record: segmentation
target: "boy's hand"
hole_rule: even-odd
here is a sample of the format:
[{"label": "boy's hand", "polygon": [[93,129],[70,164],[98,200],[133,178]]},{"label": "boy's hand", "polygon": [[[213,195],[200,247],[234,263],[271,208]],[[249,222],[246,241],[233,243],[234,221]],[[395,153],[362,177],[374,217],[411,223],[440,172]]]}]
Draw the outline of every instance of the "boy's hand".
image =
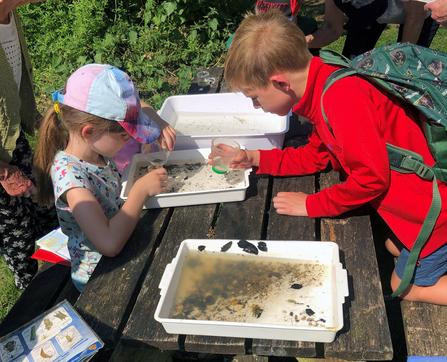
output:
[{"label": "boy's hand", "polygon": [[[254,166],[259,166],[259,151],[253,151],[242,149],[244,150],[240,150],[238,154],[235,158],[230,166],[233,169],[245,169]],[[212,154],[211,154],[207,157],[212,160]],[[209,161],[209,164],[212,165],[212,161]]]},{"label": "boy's hand", "polygon": [[134,186],[136,186],[141,189],[146,193],[149,198],[167,190],[167,182],[168,178],[166,169],[162,168],[162,167],[150,172],[138,180]]},{"label": "boy's hand", "polygon": [[293,216],[308,216],[306,205],[306,199],[308,195],[304,193],[300,192],[279,192],[273,199],[273,203],[276,210],[278,214],[288,215]]},{"label": "boy's hand", "polygon": [[35,186],[29,178],[16,166],[6,165],[1,165],[4,166],[0,168],[0,182],[3,187],[7,193],[11,196],[25,197],[27,198],[32,195],[36,194],[37,191]]}]

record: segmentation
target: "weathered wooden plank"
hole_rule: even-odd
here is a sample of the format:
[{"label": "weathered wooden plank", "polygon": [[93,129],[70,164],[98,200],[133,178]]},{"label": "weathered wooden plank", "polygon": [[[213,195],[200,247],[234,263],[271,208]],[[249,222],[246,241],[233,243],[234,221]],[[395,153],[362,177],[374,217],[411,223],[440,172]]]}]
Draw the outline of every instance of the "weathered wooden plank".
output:
[{"label": "weathered wooden plank", "polygon": [[315,343],[311,342],[293,341],[277,340],[257,339],[253,339],[253,345],[252,350],[255,354],[264,356],[287,357],[312,357],[316,356],[316,350]]},{"label": "weathered wooden plank", "polygon": [[241,202],[223,203],[218,222],[214,231],[214,239],[247,239],[258,240],[262,238],[262,231],[266,207],[266,202],[269,184],[269,177],[256,175],[253,171],[249,178],[250,185],[247,191],[245,200]]},{"label": "weathered wooden plank", "polygon": [[164,330],[163,325],[154,320],[154,315],[160,296],[159,284],[167,264],[170,263],[175,256],[181,241],[188,238],[201,239],[206,239],[216,210],[216,205],[197,205],[199,206],[177,207],[174,211],[156,255],[142,286],[141,290],[131,315],[123,331],[121,341],[124,346],[132,347],[147,348],[155,347],[164,350],[176,350],[180,348],[177,335],[169,334]]},{"label": "weathered wooden plank", "polygon": [[52,307],[57,297],[66,284],[70,277],[70,268],[66,266],[46,262],[40,268],[38,272],[26,290],[22,294],[8,314],[0,325],[0,336],[3,336],[11,332],[20,327],[24,324],[37,317],[51,307]]},{"label": "weathered wooden plank", "polygon": [[224,78],[222,81],[222,83],[220,89],[220,93],[227,93],[231,92],[231,91],[226,82]]},{"label": "weathered wooden plank", "polygon": [[289,129],[286,133],[284,139],[284,148],[289,147],[298,148],[296,147],[301,147],[308,143],[308,136],[311,132],[313,127],[309,120],[305,118],[299,116],[294,113],[293,112],[289,120]]},{"label": "weathered wooden plank", "polygon": [[[295,217],[277,214],[273,206],[273,201],[270,206],[266,240],[315,240],[315,220],[305,217]],[[288,357],[316,357],[316,352],[315,343],[298,341],[281,341],[262,339],[254,339],[252,346],[253,353],[259,355]],[[272,197],[276,195],[279,191],[301,191],[307,193],[314,193],[315,187],[315,176],[306,176],[304,177],[275,177],[273,181]]]},{"label": "weathered wooden plank", "polygon": [[[338,334],[336,340],[332,343],[325,345],[325,357],[342,359],[373,360],[391,360],[393,356],[393,350],[381,285],[370,221],[367,209],[357,210],[360,215],[356,216],[329,219],[324,217],[321,222],[321,239],[335,242],[339,245],[341,252],[341,260],[348,272],[349,296],[344,303],[344,327]],[[322,173],[320,179],[321,189],[340,183],[338,173],[334,172]]]},{"label": "weathered wooden plank", "polygon": [[407,348],[408,356],[447,356],[447,306],[442,306],[418,302],[411,302],[402,300],[401,304]]},{"label": "weathered wooden plank", "polygon": [[116,346],[123,327],[129,316],[138,293],[143,279],[146,274],[154,253],[157,240],[169,214],[169,209],[155,209],[147,211],[139,221],[132,235],[119,255],[114,258],[103,257],[99,263],[86,286],[75,304],[75,308],[92,328],[106,344],[105,348],[112,348]]},{"label": "weathered wooden plank", "polygon": [[268,362],[268,357],[259,356],[255,355],[239,355],[234,357],[233,356],[232,362]]},{"label": "weathered wooden plank", "polygon": [[113,354],[108,362],[166,362],[171,360],[171,356],[175,351],[161,351],[157,349],[143,349],[123,346],[119,343]]},{"label": "weathered wooden plank", "polygon": [[70,277],[65,286],[57,298],[55,303],[53,304],[57,304],[62,301],[67,300],[71,305],[75,305],[76,302],[80,295],[80,292],[77,290],[72,281]]},{"label": "weathered wooden plank", "polygon": [[184,347],[186,351],[190,352],[207,353],[219,355],[230,354],[230,355],[239,354],[245,354],[245,338],[228,337],[206,336],[194,336],[186,336]]},{"label": "weathered wooden plank", "polygon": [[199,87],[197,81],[198,83],[198,78],[196,74],[190,87],[187,94],[207,94],[214,93],[218,92],[220,83],[222,79],[223,73],[223,67],[214,67],[212,68],[202,68],[198,69],[198,72],[202,71],[206,71],[210,73],[210,78],[214,79],[213,83],[206,87]]},{"label": "weathered wooden plank", "polygon": [[[348,362],[345,360],[338,359],[332,358],[299,358],[299,362]],[[351,362],[364,362],[363,360],[361,361],[348,360]]]},{"label": "weathered wooden plank", "polygon": [[[267,240],[302,240],[315,241],[316,221],[307,217],[297,217],[277,214],[272,201],[270,206],[269,219],[267,230]],[[273,182],[272,199],[281,191],[290,192],[298,192],[300,191],[309,194],[315,193],[315,178],[314,174],[309,176],[297,177],[275,177]]]},{"label": "weathered wooden plank", "polygon": [[[215,239],[248,239],[257,240],[261,239],[265,208],[266,196],[268,191],[269,177],[261,177],[252,173],[250,176],[250,185],[247,191],[245,201],[239,202],[223,203],[220,212],[218,222],[213,232]],[[198,336],[186,336],[184,347],[186,351],[197,352],[204,352],[218,354],[245,354],[245,338],[238,338]]]}]

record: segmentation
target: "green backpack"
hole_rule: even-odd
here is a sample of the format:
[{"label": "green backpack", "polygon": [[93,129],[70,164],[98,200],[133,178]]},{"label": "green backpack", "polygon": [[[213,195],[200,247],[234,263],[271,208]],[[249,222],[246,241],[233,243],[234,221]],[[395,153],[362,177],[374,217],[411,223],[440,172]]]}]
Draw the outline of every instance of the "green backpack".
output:
[{"label": "green backpack", "polygon": [[433,180],[433,200],[425,220],[411,251],[400,285],[392,295],[394,297],[402,293],[408,286],[413,276],[416,264],[422,248],[432,231],[441,210],[441,200],[436,180],[447,182],[447,70],[444,69],[447,63],[447,54],[442,52],[408,43],[393,43],[384,45],[358,56],[351,61],[339,53],[329,50],[321,50],[320,57],[324,63],[345,67],[332,73],[325,83],[321,103],[324,118],[328,128],[332,132],[323,108],[323,97],[328,88],[336,81],[347,76],[360,75],[377,84],[396,96],[412,104],[428,118],[424,125],[424,130],[428,145],[436,163],[430,167],[424,164],[423,157],[416,153],[388,144],[387,149],[391,169],[403,173],[415,173],[424,179]]}]

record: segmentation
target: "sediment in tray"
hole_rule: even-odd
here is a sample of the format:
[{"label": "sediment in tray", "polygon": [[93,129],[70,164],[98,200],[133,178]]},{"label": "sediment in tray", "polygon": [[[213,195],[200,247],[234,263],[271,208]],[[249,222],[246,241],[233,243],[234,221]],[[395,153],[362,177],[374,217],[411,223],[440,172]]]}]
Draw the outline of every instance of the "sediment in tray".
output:
[{"label": "sediment in tray", "polygon": [[[237,188],[245,186],[245,170],[241,170],[231,169],[227,174],[218,174],[213,171],[211,165],[208,165],[208,160],[192,160],[185,162],[169,163],[163,166],[167,170],[168,176],[167,186],[168,188],[166,193],[175,193],[201,191],[216,190]],[[155,170],[157,166],[148,165],[138,167],[135,177],[135,181],[151,171]]]}]

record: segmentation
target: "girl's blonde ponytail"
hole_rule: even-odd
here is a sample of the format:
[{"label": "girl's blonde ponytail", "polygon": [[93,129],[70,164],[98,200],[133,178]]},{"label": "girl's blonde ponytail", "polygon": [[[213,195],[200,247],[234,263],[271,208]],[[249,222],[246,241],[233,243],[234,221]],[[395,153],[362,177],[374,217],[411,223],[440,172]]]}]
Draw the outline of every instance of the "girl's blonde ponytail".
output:
[{"label": "girl's blonde ponytail", "polygon": [[[51,167],[54,161],[57,151],[65,149],[68,142],[68,135],[56,112],[55,108],[51,107],[46,113],[39,130],[39,135],[34,157],[34,171],[36,178],[37,194],[35,199],[39,205],[44,205],[49,206],[54,204],[54,198],[53,187],[51,177]],[[63,112],[63,106],[58,106]]]}]

